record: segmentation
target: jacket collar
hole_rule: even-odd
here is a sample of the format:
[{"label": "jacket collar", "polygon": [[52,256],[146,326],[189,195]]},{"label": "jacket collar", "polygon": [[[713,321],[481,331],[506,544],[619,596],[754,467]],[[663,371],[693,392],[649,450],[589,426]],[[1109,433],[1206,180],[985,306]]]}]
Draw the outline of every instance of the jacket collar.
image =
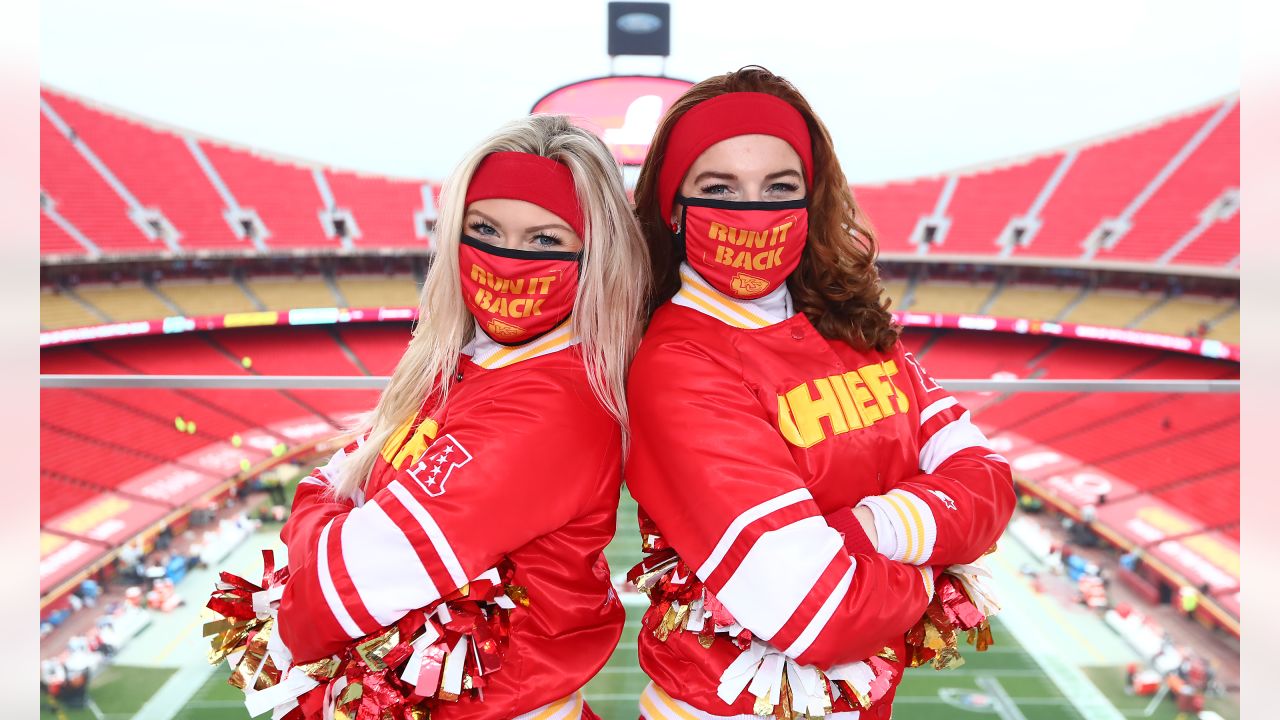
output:
[{"label": "jacket collar", "polygon": [[715,318],[726,324],[743,329],[756,329],[770,326],[787,319],[795,314],[790,293],[785,284],[763,297],[753,300],[741,300],[729,297],[713,287],[686,263],[682,263],[680,269],[681,287],[672,300],[673,304],[681,305]]},{"label": "jacket collar", "polygon": [[496,369],[509,366],[519,362],[546,355],[568,348],[579,343],[570,318],[545,335],[533,341],[519,346],[505,346],[495,342],[476,325],[473,339],[461,350],[462,354],[470,356],[475,364],[485,369]]}]

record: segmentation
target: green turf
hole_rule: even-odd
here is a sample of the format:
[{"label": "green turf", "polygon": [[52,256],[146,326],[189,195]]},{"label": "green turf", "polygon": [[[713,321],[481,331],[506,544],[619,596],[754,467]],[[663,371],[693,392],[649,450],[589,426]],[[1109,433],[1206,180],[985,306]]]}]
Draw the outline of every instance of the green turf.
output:
[{"label": "green turf", "polygon": [[[93,680],[90,689],[90,698],[104,715],[128,718],[138,711],[142,706],[164,683],[175,670],[168,668],[140,667],[109,665]],[[63,709],[66,720],[94,720],[95,716],[87,709]],[[42,695],[41,720],[61,720],[62,715],[52,709]]]},{"label": "green turf", "polygon": [[183,709],[175,715],[175,720],[218,720],[224,718],[236,718],[249,717],[244,707],[244,695],[242,691],[228,684],[227,673],[220,669],[200,688]]}]

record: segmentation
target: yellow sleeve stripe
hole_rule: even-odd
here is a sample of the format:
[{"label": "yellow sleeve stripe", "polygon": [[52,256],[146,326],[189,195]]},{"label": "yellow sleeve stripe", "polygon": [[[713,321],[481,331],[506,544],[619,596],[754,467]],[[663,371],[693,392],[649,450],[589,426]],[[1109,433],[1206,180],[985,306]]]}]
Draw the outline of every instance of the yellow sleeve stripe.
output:
[{"label": "yellow sleeve stripe", "polygon": [[935,590],[934,585],[933,569],[928,566],[921,566],[917,568],[921,574],[929,601],[933,599]]},{"label": "yellow sleeve stripe", "polygon": [[907,510],[901,506],[901,499],[888,495],[883,495],[878,497],[897,515],[899,522],[895,524],[895,529],[900,535],[899,539],[902,545],[899,549],[900,561],[909,563],[916,553],[913,542],[915,534],[911,532],[909,516]]},{"label": "yellow sleeve stripe", "polygon": [[515,720],[576,720],[581,717],[584,700],[583,692],[580,690],[562,699],[556,701],[538,710],[520,716]]},{"label": "yellow sleeve stripe", "polygon": [[700,720],[697,716],[684,709],[664,691],[651,681],[641,697],[640,704],[644,717],[650,720]]},{"label": "yellow sleeve stripe", "polygon": [[913,493],[905,490],[894,489],[887,494],[896,497],[907,507],[913,521],[913,526],[917,533],[918,544],[916,558],[910,561],[914,564],[923,564],[927,562],[932,554],[936,537],[936,524],[929,506]]}]

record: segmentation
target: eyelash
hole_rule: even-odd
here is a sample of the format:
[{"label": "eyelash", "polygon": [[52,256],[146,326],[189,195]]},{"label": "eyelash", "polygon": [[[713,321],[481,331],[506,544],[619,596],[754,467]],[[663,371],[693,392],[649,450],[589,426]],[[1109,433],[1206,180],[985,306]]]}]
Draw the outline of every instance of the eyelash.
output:
[{"label": "eyelash", "polygon": [[[479,234],[489,234],[484,231],[492,231],[492,234],[497,234],[496,228],[486,222],[477,220],[472,222],[468,227]],[[563,245],[564,241],[559,237],[549,232],[544,231],[537,234],[532,238],[536,241],[544,238],[551,241],[551,245],[558,246]]]},{"label": "eyelash", "polygon": [[[709,195],[725,194],[732,191],[728,185],[720,183],[706,186],[700,189],[702,194]],[[792,193],[799,191],[799,185],[792,183],[774,183],[767,189],[783,193]]]}]

